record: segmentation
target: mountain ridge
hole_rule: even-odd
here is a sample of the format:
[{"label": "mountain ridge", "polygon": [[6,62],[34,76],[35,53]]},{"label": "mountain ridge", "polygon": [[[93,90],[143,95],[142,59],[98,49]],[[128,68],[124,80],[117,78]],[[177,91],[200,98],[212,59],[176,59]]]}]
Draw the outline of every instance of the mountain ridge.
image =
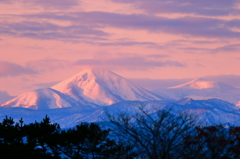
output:
[{"label": "mountain ridge", "polygon": [[221,99],[236,105],[236,106],[240,106],[240,89],[224,83],[215,81],[208,80],[200,78],[187,82],[176,86],[165,88],[167,89],[158,89],[152,90],[155,94],[160,94],[165,97],[174,99],[179,100],[187,97],[198,100],[202,100],[205,99],[205,100],[213,98]]},{"label": "mountain ridge", "polygon": [[139,101],[158,100],[162,100],[160,96],[158,96],[143,88],[132,83],[126,79],[108,70],[102,69],[89,69],[81,72],[55,85],[50,88],[44,88],[31,91],[24,93],[17,97],[0,105],[2,107],[20,107],[32,109],[49,109],[69,107],[76,106],[90,106],[95,108],[101,106],[107,106],[118,102],[125,101]]},{"label": "mountain ridge", "polygon": [[220,82],[207,80],[202,78],[199,78],[195,79],[189,82],[179,85],[171,87],[168,87],[168,89],[184,88],[185,89],[208,89],[212,88],[225,89],[236,89],[236,88],[227,84]]},{"label": "mountain ridge", "polygon": [[47,109],[51,109],[69,107],[80,106],[80,104],[70,97],[56,90],[49,88],[42,88],[44,89],[39,89],[27,92],[20,95],[11,100],[1,104],[1,107],[20,107],[25,108],[38,110]]},{"label": "mountain ridge", "polygon": [[[220,123],[226,124],[227,122],[234,124],[240,124],[240,108],[233,104],[232,103],[240,101],[240,94],[233,94],[240,89],[234,88],[218,82],[201,79],[194,80],[183,84],[176,88],[166,89],[169,94],[160,93],[159,95],[156,95],[118,75],[108,70],[92,69],[88,70],[85,70],[49,88],[37,89],[23,94],[1,105],[0,110],[0,117],[3,118],[7,115],[18,119],[22,117],[28,122],[42,119],[47,113],[53,120],[53,122],[59,122],[64,128],[71,127],[81,122],[98,122],[105,117],[105,111],[109,112],[117,116],[119,113],[127,111],[127,113],[133,114],[139,111],[139,107],[145,108],[147,112],[153,114],[162,109],[170,110],[175,114],[187,112],[191,113],[199,118],[203,124]],[[232,102],[220,100],[223,98]],[[170,99],[174,97],[175,101]],[[239,101],[234,100],[239,98]]]},{"label": "mountain ridge", "polygon": [[102,69],[90,69],[80,72],[80,73],[69,78],[50,88],[52,88],[70,96],[77,100],[81,100],[83,99],[90,102],[100,105],[110,105],[114,103],[126,100],[137,100],[141,101],[150,100],[161,100],[161,98],[148,91],[143,88],[132,83],[126,79],[108,70]]}]

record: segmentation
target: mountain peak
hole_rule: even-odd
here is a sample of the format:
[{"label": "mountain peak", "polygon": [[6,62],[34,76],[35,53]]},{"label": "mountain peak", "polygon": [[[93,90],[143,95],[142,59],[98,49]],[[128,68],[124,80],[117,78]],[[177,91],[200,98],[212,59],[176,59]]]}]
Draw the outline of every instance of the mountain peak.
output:
[{"label": "mountain peak", "polygon": [[65,80],[58,84],[52,87],[52,88],[70,96],[78,101],[87,101],[99,105],[110,105],[114,103],[126,100],[138,100],[142,101],[151,100],[160,100],[160,98],[148,91],[140,87],[135,85],[126,79],[116,74],[111,71],[104,69],[98,69],[94,68],[92,69],[85,70],[66,80]]},{"label": "mountain peak", "polygon": [[195,78],[195,79],[190,82],[203,81],[209,81],[203,78]]},{"label": "mountain peak", "polygon": [[90,106],[91,108],[95,108],[101,106],[105,106],[124,101],[140,101],[159,100],[163,99],[156,95],[132,83],[126,79],[108,70],[104,69],[92,68],[94,69],[88,69],[81,72],[68,79],[65,80],[54,86],[50,88],[45,88],[31,91],[23,94],[11,100],[0,105],[0,107],[20,107],[34,109],[47,109],[62,108],[76,106]]},{"label": "mountain peak", "polygon": [[193,99],[189,97],[186,97],[182,99],[177,102],[177,104],[182,105],[191,104],[192,101],[195,101]]},{"label": "mountain peak", "polygon": [[65,80],[66,83],[69,80],[72,82],[75,80],[75,82],[91,80],[98,80],[96,79],[100,80],[106,78],[112,78],[116,77],[120,78],[118,77],[124,78],[116,74],[109,70],[100,68],[92,68],[90,69],[84,70],[68,79],[68,80]]},{"label": "mountain peak", "polygon": [[231,86],[220,82],[207,80],[202,78],[198,78],[196,79],[195,79],[187,83],[172,87],[169,87],[169,89],[181,88],[186,89],[208,89],[212,88],[225,89],[233,89],[235,88]]},{"label": "mountain peak", "polygon": [[99,68],[91,68],[84,70],[79,73],[80,74],[85,74],[83,73],[91,74],[95,74],[98,75],[96,74],[110,73],[110,74],[113,73],[113,72],[107,69]]}]

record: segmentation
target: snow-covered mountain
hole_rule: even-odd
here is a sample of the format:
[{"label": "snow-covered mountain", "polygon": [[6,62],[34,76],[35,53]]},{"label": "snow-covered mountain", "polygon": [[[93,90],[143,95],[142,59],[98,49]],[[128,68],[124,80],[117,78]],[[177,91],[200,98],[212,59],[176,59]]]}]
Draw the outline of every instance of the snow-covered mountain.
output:
[{"label": "snow-covered mountain", "polygon": [[88,101],[88,102],[103,106],[104,105],[110,105],[118,102],[125,101],[142,101],[157,100],[161,100],[161,97],[154,94],[148,91],[143,88],[132,83],[126,79],[108,70],[100,69],[90,69],[81,72],[78,74],[52,87],[51,88],[70,96],[76,100],[81,102],[82,101]]},{"label": "snow-covered mountain", "polygon": [[187,83],[182,84],[177,86],[170,87],[165,89],[159,89],[151,90],[157,94],[161,94],[163,96],[174,99],[179,100],[186,97],[189,97],[193,99],[207,99],[216,98],[221,99],[227,101],[236,105],[240,105],[240,89],[220,82],[215,81],[211,81],[203,79],[199,78],[201,79],[196,79]]},{"label": "snow-covered mountain", "polygon": [[205,79],[199,78],[197,79],[195,79],[187,83],[172,87],[169,87],[169,89],[174,89],[178,88],[187,89],[213,89],[232,90],[237,89],[229,85],[219,82],[215,81],[210,81]]},{"label": "snow-covered mountain", "polygon": [[21,108],[17,107],[13,108],[12,107],[4,108],[0,108],[0,119],[2,120],[7,115],[13,118],[17,121],[22,117],[26,124],[35,121],[41,121],[45,117],[46,113],[50,118],[53,123],[55,122],[60,124],[62,128],[67,128],[72,127],[81,122],[95,122],[106,121],[103,119],[107,119],[105,112],[107,112],[116,117],[121,113],[125,113],[129,115],[133,115],[139,111],[139,106],[141,109],[143,105],[143,107],[150,115],[154,114],[158,110],[167,109],[171,109],[172,113],[175,114],[186,112],[191,114],[203,125],[220,124],[225,124],[229,123],[235,125],[240,125],[240,111],[239,107],[227,102],[218,99],[198,100],[194,100],[189,98],[185,98],[180,101],[175,103],[167,101],[128,101],[119,102],[109,106],[95,108],[89,107],[68,107],[60,109],[37,110]]},{"label": "snow-covered mountain", "polygon": [[[1,105],[0,110],[0,119],[3,119],[7,115],[16,119],[16,120],[22,117],[26,123],[37,121],[40,121],[45,115],[49,115],[52,121],[58,123],[64,128],[71,127],[81,122],[97,122],[102,120],[106,117],[105,112],[108,112],[116,116],[120,113],[124,113],[133,114],[139,111],[139,107],[143,108],[150,114],[154,116],[154,113],[158,110],[167,109],[171,109],[173,113],[177,114],[183,112],[187,112],[192,114],[197,117],[203,124],[224,123],[222,124],[229,123],[239,125],[240,123],[240,107],[235,106],[240,100],[240,89],[218,82],[201,79],[197,79],[181,85],[168,88],[164,90],[156,90],[159,96],[136,85],[130,82],[126,79],[108,70],[90,69],[91,70],[86,70],[50,88],[47,88],[35,90],[25,93]],[[179,99],[179,101],[169,100],[169,98]],[[161,96],[165,94],[165,98]],[[219,98],[217,99],[209,99],[211,98]]]},{"label": "snow-covered mountain", "polygon": [[7,102],[2,104],[1,107],[19,107],[32,109],[39,110],[50,109],[59,108],[72,107],[77,106],[81,106],[77,101],[70,97],[62,93],[57,91],[50,88],[45,88],[43,89],[39,89],[25,93],[24,93],[17,97]]},{"label": "snow-covered mountain", "polygon": [[190,98],[185,98],[173,104],[180,112],[186,112],[191,114],[196,117],[200,122],[200,124],[210,125],[215,124],[220,124],[218,123],[224,124],[228,124],[239,125],[240,123],[240,114],[239,112],[240,108],[236,106],[235,105],[219,99],[196,100],[194,100]]},{"label": "snow-covered mountain", "polygon": [[0,105],[2,107],[20,107],[34,109],[38,110],[41,109],[50,109],[70,107],[77,106],[90,106],[96,108],[96,107],[110,105],[118,102],[125,101],[142,101],[157,100],[161,100],[160,97],[130,82],[126,79],[108,70],[96,69],[90,69],[82,72],[68,79],[63,81],[56,85],[50,88],[39,89],[28,92],[21,95],[11,100]]}]

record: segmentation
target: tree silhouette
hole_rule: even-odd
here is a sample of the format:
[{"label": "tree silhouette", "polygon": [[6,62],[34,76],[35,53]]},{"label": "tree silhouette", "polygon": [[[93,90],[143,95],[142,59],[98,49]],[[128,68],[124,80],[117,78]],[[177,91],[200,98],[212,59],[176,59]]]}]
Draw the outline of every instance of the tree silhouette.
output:
[{"label": "tree silhouette", "polygon": [[95,159],[104,158],[121,158],[123,151],[127,151],[131,149],[120,144],[117,144],[114,140],[110,140],[108,137],[110,129],[106,130],[102,130],[97,124],[91,123],[81,123],[74,128],[66,130],[61,130],[59,124],[53,123],[50,122],[50,118],[47,116],[40,122],[36,122],[28,124],[24,124],[23,120],[20,119],[19,123],[15,123],[13,119],[6,117],[0,124],[0,159],[13,159],[17,158],[32,159],[51,159],[70,158],[75,159],[86,158],[86,159],[90,158]]},{"label": "tree silhouette", "polygon": [[76,128],[71,129],[62,131],[59,138],[64,140],[60,140],[58,147],[58,148],[62,153],[71,158],[110,158],[116,156],[119,147],[114,140],[112,140],[108,139],[108,135],[110,130],[101,130],[99,126],[98,125],[93,123],[89,124],[85,123],[81,123],[81,124],[76,126]]},{"label": "tree silhouette", "polygon": [[125,112],[121,112],[117,115],[112,115],[106,112],[107,116],[106,122],[107,121],[113,124],[115,136],[122,137],[122,141],[129,143],[135,147],[132,149],[137,151],[138,157],[142,158],[155,159],[162,159],[177,158],[181,147],[183,146],[183,137],[193,131],[195,125],[195,121],[192,116],[183,113],[177,116],[173,114],[168,110],[163,110],[157,111],[152,114],[144,110],[144,107],[140,106],[138,113],[133,115],[129,115]]},{"label": "tree silhouette", "polygon": [[25,125],[21,118],[16,124],[13,119],[6,116],[0,124],[0,159],[17,159],[21,158],[28,159],[99,159],[131,159],[135,158],[144,159],[217,159],[233,159],[240,158],[240,127],[232,126],[215,125],[211,126],[203,126],[197,125],[194,119],[189,114],[181,114],[177,116],[166,110],[157,111],[151,114],[141,108],[138,114],[130,115],[123,113],[116,115],[107,114],[111,129],[103,130],[97,123],[81,123],[73,128],[62,130],[58,123],[51,123],[50,119],[47,115],[41,122],[36,122]]}]

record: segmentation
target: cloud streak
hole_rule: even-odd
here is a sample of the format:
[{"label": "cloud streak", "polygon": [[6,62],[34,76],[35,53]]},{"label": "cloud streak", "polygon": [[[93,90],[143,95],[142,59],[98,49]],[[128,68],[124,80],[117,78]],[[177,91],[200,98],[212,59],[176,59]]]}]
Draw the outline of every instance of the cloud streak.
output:
[{"label": "cloud streak", "polygon": [[24,5],[26,6],[39,7],[39,6],[45,9],[68,9],[78,5],[80,5],[79,0],[68,0],[64,1],[54,0],[1,0],[0,3],[4,3],[9,4],[19,3]]},{"label": "cloud streak", "polygon": [[14,76],[25,75],[23,74],[32,75],[37,74],[38,72],[32,69],[25,67],[22,66],[17,64],[4,61],[0,61],[0,77]]},{"label": "cloud streak", "polygon": [[209,16],[219,16],[236,15],[240,15],[240,11],[235,7],[239,4],[239,0],[210,0],[212,1],[206,0],[200,0],[202,1],[196,0],[146,0],[112,0],[113,2],[124,3],[128,3],[132,4],[135,8],[140,9],[148,13],[172,13],[191,14]]},{"label": "cloud streak", "polygon": [[179,49],[185,50],[191,53],[194,51],[199,51],[203,53],[217,54],[218,53],[227,53],[225,54],[232,53],[239,53],[240,49],[240,44],[229,44],[231,45],[226,45],[219,47],[214,48],[212,49],[206,48],[190,47],[184,47]]},{"label": "cloud streak", "polygon": [[42,60],[29,61],[26,63],[26,67],[29,68],[30,68],[36,71],[41,72],[50,72],[60,69],[65,69],[70,68],[73,62],[66,60],[50,59],[44,59]]},{"label": "cloud streak", "polygon": [[[167,33],[177,35],[190,36],[194,37],[217,38],[231,38],[240,39],[240,31],[234,31],[232,28],[240,29],[240,20],[236,19],[232,20],[225,20],[202,17],[187,16],[179,18],[169,18],[150,15],[140,14],[121,14],[105,12],[70,12],[63,15],[59,15],[58,13],[43,13],[32,15],[25,15],[19,16],[29,19],[37,19],[41,22],[32,22],[28,21],[16,23],[11,23],[1,24],[0,29],[0,33],[4,34],[24,36],[25,37],[45,39],[59,39],[63,38],[74,39],[85,39],[89,38],[91,40],[108,40],[105,38],[112,34],[106,32],[101,29],[111,27],[132,30],[146,30],[151,33]],[[51,20],[68,21],[72,24],[68,26],[60,26],[46,21],[46,19]],[[127,45],[123,43],[119,45]],[[107,45],[108,43],[104,44]]]},{"label": "cloud streak", "polygon": [[82,59],[75,62],[75,65],[78,66],[100,67],[103,67],[115,69],[119,69],[138,70],[147,70],[162,67],[186,67],[186,65],[176,61],[167,60],[165,61],[161,61],[151,60],[146,58],[140,57],[123,57],[119,58],[101,59]]},{"label": "cloud streak", "polygon": [[50,23],[51,22],[37,22],[27,21],[23,21],[21,22],[16,22],[18,23],[13,22],[5,23],[0,24],[0,34],[7,35],[11,35],[21,37],[26,37],[40,39],[50,39],[61,40],[66,39],[71,40],[75,39],[98,40],[106,40],[102,37],[105,37],[109,35],[109,34],[103,31],[92,28],[94,27],[88,26],[82,26],[76,25],[66,26],[62,26]]}]

